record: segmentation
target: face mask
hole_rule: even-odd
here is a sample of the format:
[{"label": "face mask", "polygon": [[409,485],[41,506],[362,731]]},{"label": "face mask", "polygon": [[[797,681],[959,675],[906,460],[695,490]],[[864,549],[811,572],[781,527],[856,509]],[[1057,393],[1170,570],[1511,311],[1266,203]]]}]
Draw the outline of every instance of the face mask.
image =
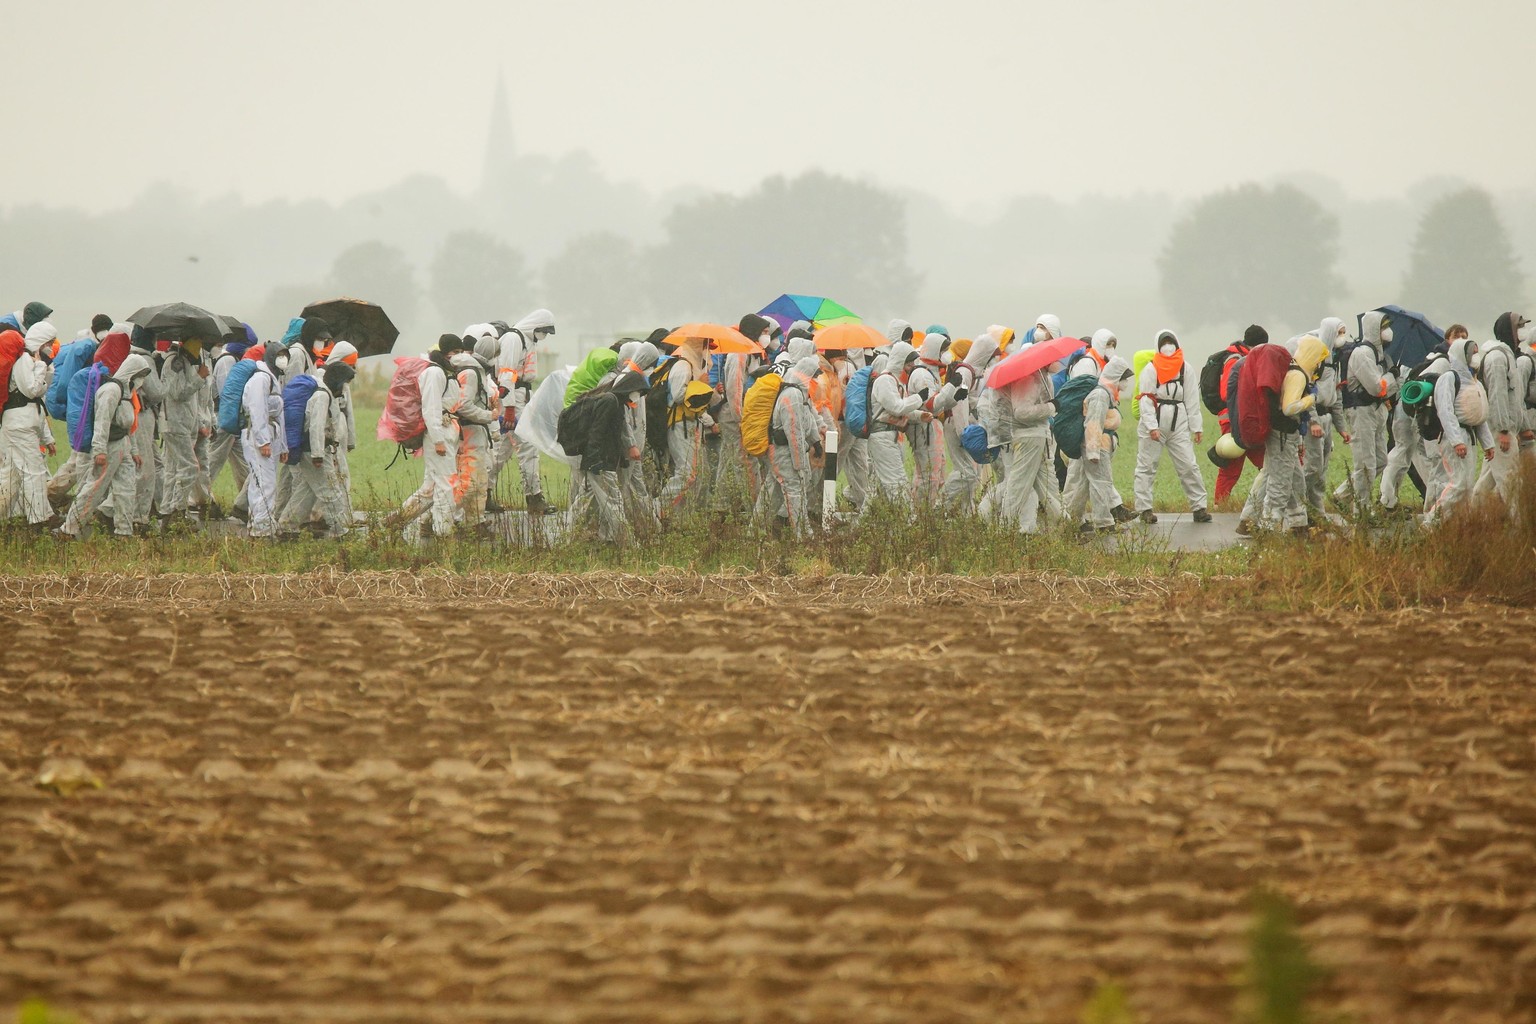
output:
[{"label": "face mask", "polygon": [[280,372],[285,372],[289,363],[289,358],[287,354],[283,353],[275,357],[274,362],[276,369]]},{"label": "face mask", "polygon": [[1393,339],[1393,332],[1391,328],[1387,327],[1382,330],[1380,334],[1380,338],[1383,345],[1387,345],[1391,343]]},{"label": "face mask", "polygon": [[1033,337],[1034,343],[1039,343],[1051,340],[1053,336],[1048,328],[1038,325],[1035,329]]},{"label": "face mask", "polygon": [[1178,346],[1171,343],[1165,343],[1159,347],[1160,353],[1165,356],[1172,356],[1177,352]]},{"label": "face mask", "polygon": [[1336,337],[1335,343],[1335,347],[1341,347],[1348,343],[1349,339],[1349,335],[1345,331],[1341,330]]}]

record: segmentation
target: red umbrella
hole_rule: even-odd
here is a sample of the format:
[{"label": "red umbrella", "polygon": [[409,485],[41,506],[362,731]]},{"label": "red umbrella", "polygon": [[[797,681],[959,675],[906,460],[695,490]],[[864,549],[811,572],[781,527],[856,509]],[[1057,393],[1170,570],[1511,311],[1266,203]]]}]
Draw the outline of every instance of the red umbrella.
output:
[{"label": "red umbrella", "polygon": [[993,369],[988,380],[988,386],[997,389],[1004,388],[1043,369],[1051,363],[1066,358],[1086,344],[1080,338],[1064,337],[1028,346],[1006,358]]}]

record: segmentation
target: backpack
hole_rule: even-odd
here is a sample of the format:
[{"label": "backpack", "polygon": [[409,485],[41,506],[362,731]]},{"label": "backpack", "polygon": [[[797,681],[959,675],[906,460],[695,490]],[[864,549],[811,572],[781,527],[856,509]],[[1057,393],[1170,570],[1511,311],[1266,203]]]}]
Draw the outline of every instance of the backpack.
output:
[{"label": "backpack", "polygon": [[[226,352],[221,354],[215,361],[210,371],[210,379],[216,378],[219,365],[226,359],[232,359],[236,365],[243,359]],[[212,396],[213,400],[213,405],[216,417],[221,404],[222,395],[222,391],[215,391]]]},{"label": "backpack", "polygon": [[218,397],[217,406],[217,416],[218,428],[223,432],[237,436],[241,431],[243,423],[243,392],[246,385],[257,370],[256,361],[249,359],[241,359],[230,369]]},{"label": "backpack", "polygon": [[1439,357],[1432,356],[1411,369],[1401,386],[1399,393],[1399,399],[1404,410],[1410,414],[1416,414],[1425,404],[1432,404],[1433,387],[1438,374],[1431,375],[1427,373],[1428,369]]},{"label": "backpack", "polygon": [[310,374],[301,374],[285,386],[282,393],[282,402],[287,450],[292,453],[303,454],[309,451],[309,434],[305,423],[307,403],[319,387],[319,382]]},{"label": "backpack", "polygon": [[1230,346],[1215,353],[1206,360],[1200,372],[1198,385],[1202,403],[1209,412],[1218,416],[1227,409],[1227,401],[1222,395],[1222,384],[1227,372],[1229,361],[1238,356]]},{"label": "backpack", "polygon": [[743,400],[740,426],[743,448],[748,455],[756,457],[766,454],[769,446],[772,416],[783,382],[782,377],[775,373],[768,373],[757,379],[747,391]]},{"label": "backpack", "polygon": [[1362,346],[1371,348],[1379,369],[1385,371],[1390,368],[1390,363],[1386,361],[1385,356],[1363,340],[1350,342],[1340,351],[1337,361],[1339,377],[1339,391],[1343,398],[1342,405],[1346,409],[1381,405],[1386,399],[1376,396],[1365,394],[1361,387],[1348,376],[1348,368],[1354,352]]},{"label": "backpack", "polygon": [[1084,414],[1084,403],[1089,394],[1099,385],[1097,377],[1082,376],[1070,379],[1056,394],[1057,411],[1050,421],[1051,430],[1063,455],[1073,459],[1082,458],[1085,431]]},{"label": "backpack", "polygon": [[70,446],[75,452],[85,452],[91,448],[94,432],[94,402],[100,386],[111,377],[111,372],[105,363],[95,363],[76,371],[69,381],[66,398],[66,421]]},{"label": "backpack", "polygon": [[76,372],[88,365],[96,352],[97,344],[91,337],[72,342],[60,349],[53,361],[54,376],[45,394],[44,403],[48,415],[54,419],[68,422],[68,389]]},{"label": "backpack", "polygon": [[385,406],[378,423],[376,435],[379,440],[392,441],[408,451],[421,448],[425,440],[426,426],[423,418],[419,380],[422,374],[432,363],[426,357],[404,356],[395,359],[396,368],[386,395]]},{"label": "backpack", "polygon": [[591,429],[591,414],[596,407],[593,399],[599,395],[609,393],[608,389],[598,390],[594,389],[582,394],[560,412],[557,422],[556,441],[565,454],[574,458],[581,458]]},{"label": "backpack", "polygon": [[1519,369],[1522,359],[1528,364],[1528,369],[1524,375],[1527,382],[1527,387],[1523,399],[1524,408],[1528,410],[1536,410],[1536,359],[1530,352],[1518,348],[1514,353],[1512,376],[1518,380],[1522,375]]},{"label": "backpack", "polygon": [[844,421],[852,435],[859,438],[869,438],[871,431],[871,395],[873,382],[877,376],[871,367],[866,366],[859,369],[852,375],[845,393]]},{"label": "backpack", "polygon": [[971,459],[978,464],[989,464],[996,461],[1001,450],[1001,446],[989,447],[987,429],[979,423],[972,423],[963,429],[960,441],[962,447]]},{"label": "backpack", "polygon": [[648,449],[663,455],[667,452],[667,431],[672,422],[671,411],[670,389],[667,378],[680,357],[675,354],[662,359],[651,372],[649,379],[651,386],[645,397],[646,439]]}]

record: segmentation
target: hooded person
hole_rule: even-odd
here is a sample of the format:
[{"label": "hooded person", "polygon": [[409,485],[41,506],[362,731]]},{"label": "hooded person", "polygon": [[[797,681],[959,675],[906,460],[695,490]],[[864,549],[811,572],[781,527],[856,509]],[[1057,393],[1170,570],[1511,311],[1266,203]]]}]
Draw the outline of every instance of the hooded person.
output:
[{"label": "hooded person", "polygon": [[357,448],[356,414],[351,389],[351,382],[355,377],[359,354],[355,346],[350,341],[340,340],[334,342],[327,356],[326,369],[339,364],[351,367],[355,373],[344,380],[338,401],[346,425],[345,439],[336,450],[337,465],[346,522],[351,523],[353,512],[351,496],[350,453]]},{"label": "hooded person", "polygon": [[[51,504],[57,508],[67,508],[71,493],[90,471],[91,455],[88,449],[80,452],[71,451],[70,455],[55,473],[48,485],[47,493]],[[109,374],[114,373],[131,351],[131,326],[126,324],[115,324],[109,331],[96,349],[91,363],[105,365]]]},{"label": "hooded person", "polygon": [[619,364],[619,354],[610,348],[599,348],[589,352],[571,375],[565,391],[562,407],[567,408],[581,396],[594,388]]},{"label": "hooded person", "polygon": [[299,341],[304,346],[309,365],[307,372],[323,365],[333,346],[335,340],[327,322],[320,317],[309,317],[304,319],[299,335]]},{"label": "hooded person", "polygon": [[1519,482],[1520,436],[1525,427],[1525,381],[1517,366],[1517,356],[1524,336],[1528,334],[1530,321],[1516,312],[1505,312],[1499,316],[1494,325],[1494,340],[1480,346],[1481,361],[1477,373],[1488,395],[1488,425],[1494,435],[1493,455],[1486,472],[1481,474],[1474,488],[1474,497],[1482,498],[1496,492],[1509,509],[1514,510],[1516,491]]},{"label": "hooded person", "polygon": [[1388,403],[1396,397],[1398,384],[1385,351],[1393,339],[1390,321],[1383,312],[1369,311],[1361,317],[1361,341],[1343,347],[1342,398],[1350,441],[1352,466],[1348,487],[1341,486],[1334,494],[1342,499],[1353,492],[1358,509],[1370,506],[1375,488],[1386,467],[1388,443]]},{"label": "hooded person", "polygon": [[[647,446],[647,411],[642,391],[627,391],[623,405],[626,427],[641,457],[625,459],[616,473],[624,506],[629,515],[646,521],[653,528],[660,523],[646,478],[644,454]],[[638,374],[648,384],[651,372],[661,360],[660,351],[652,341],[632,341],[621,347],[614,380],[628,373]]]},{"label": "hooded person", "polygon": [[821,455],[825,424],[810,403],[809,392],[821,369],[820,360],[812,355],[800,358],[784,377],[773,406],[769,428],[769,447],[766,455],[767,473],[756,504],[759,518],[787,527],[794,537],[809,535],[813,521],[811,495],[815,482],[815,462]]},{"label": "hooded person", "polygon": [[152,373],[151,360],[136,352],[124,356],[110,378],[99,385],[93,400],[93,430],[90,445],[91,465],[57,535],[64,539],[75,539],[108,497],[112,498],[114,532],[120,536],[132,536],[134,531],[132,515],[136,505],[134,493],[138,480],[133,461],[140,457],[133,451],[131,436],[140,426],[140,410],[135,400],[137,392]]},{"label": "hooded person", "polygon": [[40,301],[30,301],[22,308],[11,315],[23,334],[52,315],[55,309]]},{"label": "hooded person", "polygon": [[908,439],[914,459],[913,500],[918,507],[928,507],[939,503],[942,499],[945,480],[945,457],[942,421],[948,419],[955,403],[954,394],[956,387],[947,382],[946,367],[940,355],[948,338],[937,331],[925,334],[905,382],[906,393],[919,397],[924,409],[934,414],[934,418],[913,423],[908,427]]},{"label": "hooded person", "polygon": [[1322,320],[1316,336],[1329,350],[1330,356],[1321,366],[1316,383],[1315,400],[1308,429],[1300,435],[1305,501],[1311,517],[1321,517],[1327,495],[1326,477],[1333,450],[1332,437],[1335,430],[1344,443],[1349,444],[1350,435],[1346,425],[1336,361],[1333,357],[1350,340],[1343,319],[1328,316]]},{"label": "hooded person", "polygon": [[[1065,337],[1060,318],[1054,314],[1048,313],[1042,313],[1037,319],[1033,327],[1025,334],[1024,343],[1031,345],[1058,338]],[[1003,352],[1009,350],[1006,338],[1003,345]],[[999,330],[995,326],[992,330]]]},{"label": "hooded person", "polygon": [[1117,354],[1118,340],[1115,334],[1107,328],[1101,328],[1094,332],[1087,347],[1068,363],[1068,378],[1084,376],[1099,377],[1111,356]]},{"label": "hooded person", "polygon": [[978,422],[978,405],[985,376],[997,360],[1000,352],[1000,339],[987,331],[974,340],[960,339],[950,347],[955,356],[946,372],[946,388],[935,408],[946,413],[942,428],[948,472],[941,495],[946,507],[969,511],[974,505],[981,476],[980,469],[960,442],[966,427]]},{"label": "hooded person", "polygon": [[899,439],[912,425],[930,423],[933,415],[923,408],[924,399],[907,393],[904,383],[919,354],[908,341],[896,341],[892,345],[883,370],[874,372],[870,389],[868,450],[870,468],[876,494],[900,507],[910,507],[910,487]]},{"label": "hooded person", "polygon": [[465,351],[464,337],[456,334],[442,334],[434,350],[428,354],[428,364],[417,380],[425,429],[423,445],[424,476],[422,485],[406,499],[399,510],[386,519],[386,525],[404,527],[413,536],[416,521],[430,511],[430,525],[433,536],[446,537],[451,533],[455,520],[454,479],[458,470],[458,453],[461,437],[457,417],[463,398],[453,357]]},{"label": "hooded person", "polygon": [[[491,469],[489,489],[493,496],[503,467],[515,458],[518,463],[526,506],[530,516],[553,513],[543,494],[538,451],[532,444],[523,441],[514,433],[518,418],[530,399],[537,375],[536,349],[539,343],[556,333],[554,318],[550,310],[541,308],[529,313],[501,334],[495,369],[501,397],[502,411],[494,464]],[[499,511],[501,505],[490,497],[487,503],[488,510]]]},{"label": "hooded person", "polygon": [[869,468],[867,439],[856,437],[846,424],[847,393],[853,376],[863,364],[853,356],[862,354],[855,350],[855,355],[845,351],[833,351],[825,354],[832,375],[836,377],[838,390],[843,397],[837,417],[836,428],[838,435],[838,467],[846,482],[845,498],[856,509],[861,509],[869,496]]},{"label": "hooded person", "polygon": [[[132,434],[138,478],[135,490],[134,526],[136,531],[147,532],[151,518],[162,499],[162,490],[165,477],[162,450],[156,443],[161,436],[165,386],[161,372],[172,344],[170,338],[157,338],[153,332],[141,330],[135,325],[133,345],[150,359],[154,372],[140,382],[135,393],[140,405],[139,413],[140,425]],[[115,497],[107,503],[115,510]]]},{"label": "hooded person", "polygon": [[[475,352],[476,338],[462,335],[464,346],[449,356],[447,370],[453,377],[461,401],[453,414],[459,428],[459,442],[456,455],[456,470],[452,480],[452,493],[459,520],[466,529],[479,531],[483,524],[491,468],[495,455],[493,437],[500,414],[498,390],[491,373]],[[609,349],[601,349],[610,354],[615,362],[618,356]]]},{"label": "hooded person", "polygon": [[636,421],[629,415],[650,386],[645,372],[623,367],[607,382],[585,393],[572,404],[562,416],[575,416],[580,426],[578,447],[580,463],[576,471],[581,477],[581,485],[574,489],[569,518],[573,526],[582,523],[592,511],[596,514],[599,539],[606,544],[623,545],[631,536],[624,510],[624,500],[619,474],[627,464],[638,463],[642,456],[643,418],[639,435],[634,431]]},{"label": "hooded person", "polygon": [[[715,418],[720,430],[721,443],[713,489],[716,510],[723,513],[750,507],[758,488],[756,462],[745,450],[742,443],[741,420],[746,391],[751,387],[753,370],[762,362],[758,354],[736,353],[722,356],[717,390],[721,398]],[[742,317],[737,328],[742,335],[762,346],[765,353],[771,341],[773,322],[760,314],[750,313]]]},{"label": "hooded person", "polygon": [[1133,386],[1134,375],[1131,366],[1118,354],[1110,354],[1099,374],[1097,386],[1084,398],[1084,437],[1082,458],[1072,460],[1063,497],[1063,512],[1070,523],[1082,519],[1085,510],[1091,508],[1091,514],[1083,526],[1084,530],[1112,531],[1120,518],[1120,499],[1113,482],[1112,458],[1118,446],[1119,404],[1123,392]]},{"label": "hooded person", "polygon": [[1002,446],[1004,469],[1000,487],[995,487],[981,502],[980,511],[983,516],[999,515],[1004,524],[1028,535],[1038,532],[1040,525],[1039,509],[1044,505],[1047,521],[1061,518],[1062,506],[1053,468],[1050,420],[1056,409],[1049,376],[1063,368],[1059,361],[1000,388],[991,386],[989,373],[979,410],[991,446]]},{"label": "hooded person", "polygon": [[275,536],[278,467],[286,461],[286,432],[282,401],[283,377],[288,367],[291,350],[285,346],[268,344],[242,392],[243,422],[241,440],[249,473],[246,489],[248,513],[248,535],[256,539]]},{"label": "hooded person", "polygon": [[713,429],[713,420],[707,410],[713,399],[713,391],[707,384],[707,361],[702,341],[689,337],[679,344],[674,353],[675,358],[659,386],[666,387],[667,429],[667,461],[671,469],[659,497],[660,507],[669,511],[677,508],[692,495],[705,467],[704,430]]},{"label": "hooded person", "polygon": [[322,515],[327,537],[338,538],[349,532],[350,512],[343,497],[337,452],[346,443],[347,425],[341,402],[342,393],[355,375],[355,368],[337,360],[323,367],[312,368],[308,376],[315,379],[317,385],[304,404],[302,424],[297,427],[300,440],[298,450],[289,452],[287,463],[292,489],[290,499],[278,519],[278,536],[293,537],[317,510]]},{"label": "hooded person", "polygon": [[[1400,492],[1411,468],[1416,471],[1423,490],[1425,514],[1429,513],[1447,484],[1438,440],[1424,438],[1416,408],[1411,408],[1403,401],[1394,402],[1391,418],[1393,444],[1389,451],[1381,482],[1380,497],[1382,508],[1390,513],[1400,508]],[[1467,328],[1453,323],[1444,333],[1444,340],[1431,351],[1419,368],[1400,363],[1397,375],[1400,392],[1412,378],[1415,370],[1420,368],[1425,380],[1448,371],[1447,343],[1468,336]]]},{"label": "hooded person", "polygon": [[[248,516],[244,495],[248,469],[244,455],[244,449],[238,436],[221,430],[215,430],[210,436],[208,452],[209,463],[208,470],[210,485],[215,484],[224,466],[228,464],[231,470],[236,497],[232,511],[239,515]],[[229,372],[259,340],[254,329],[248,324],[243,324],[241,332],[225,342],[222,349],[212,361],[209,378],[209,390],[213,412],[216,419]],[[218,518],[218,506],[212,505],[209,510],[209,518]]]},{"label": "hooded person", "polygon": [[[1471,368],[1480,347],[1468,338],[1460,338],[1450,344],[1447,360],[1449,367],[1436,378],[1433,391],[1434,410],[1441,429],[1440,448],[1446,483],[1440,497],[1425,518],[1426,523],[1433,524],[1462,508],[1472,498],[1481,462],[1493,460],[1496,447],[1495,433],[1489,424],[1489,403],[1486,390]],[[1482,448],[1483,459],[1479,459],[1476,448]]]},{"label": "hooded person", "polygon": [[1146,523],[1158,522],[1153,509],[1155,482],[1162,456],[1166,451],[1187,499],[1195,522],[1208,523],[1213,520],[1207,509],[1207,495],[1194,448],[1202,439],[1203,423],[1198,389],[1176,334],[1169,329],[1158,332],[1153,359],[1143,368],[1138,383],[1138,451],[1133,488],[1136,514]]},{"label": "hooded person", "polygon": [[164,473],[159,513],[162,523],[168,523],[174,517],[184,518],[196,490],[199,467],[196,442],[203,429],[203,406],[210,370],[203,356],[199,339],[175,340],[164,355],[158,370],[163,396],[161,421],[164,462]]},{"label": "hooded person", "polygon": [[1307,335],[1298,340],[1297,349],[1284,373],[1279,393],[1271,398],[1268,419],[1270,427],[1264,446],[1263,470],[1251,489],[1241,517],[1243,521],[1299,533],[1306,532],[1308,521],[1300,458],[1300,434],[1309,430],[1315,398],[1315,384],[1329,355],[1328,346],[1315,336]]},{"label": "hooded person", "polygon": [[52,379],[51,357],[45,354],[57,339],[57,331],[47,321],[39,321],[21,338],[14,332],[6,332],[6,349],[21,349],[7,352],[13,359],[0,418],[0,518],[8,518],[18,502],[28,523],[35,526],[57,526],[47,494],[48,471],[44,453],[55,454],[55,446],[42,401]]}]

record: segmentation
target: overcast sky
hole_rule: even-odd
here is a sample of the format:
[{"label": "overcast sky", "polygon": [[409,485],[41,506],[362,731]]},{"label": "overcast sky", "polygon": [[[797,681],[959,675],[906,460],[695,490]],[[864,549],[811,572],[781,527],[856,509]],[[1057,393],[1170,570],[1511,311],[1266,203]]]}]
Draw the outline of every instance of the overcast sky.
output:
[{"label": "overcast sky", "polygon": [[0,0],[8,46],[0,113],[10,145],[0,168],[0,204],[43,202],[103,209],[127,202],[156,180],[169,180],[202,196],[346,198],[420,172],[444,177],[461,190],[478,184],[497,71],[506,74],[519,150],[552,156],[583,148],[609,176],[659,189],[684,184],[743,191],[768,174],[816,167],[929,192],[959,209],[1021,193],[1201,193],[1237,182],[1308,170],[1336,177],[1356,197],[1390,196],[1429,174],[1454,173],[1496,189],[1536,185],[1536,5],[1524,0],[1049,0],[773,0],[769,2],[582,0],[135,0]]}]

